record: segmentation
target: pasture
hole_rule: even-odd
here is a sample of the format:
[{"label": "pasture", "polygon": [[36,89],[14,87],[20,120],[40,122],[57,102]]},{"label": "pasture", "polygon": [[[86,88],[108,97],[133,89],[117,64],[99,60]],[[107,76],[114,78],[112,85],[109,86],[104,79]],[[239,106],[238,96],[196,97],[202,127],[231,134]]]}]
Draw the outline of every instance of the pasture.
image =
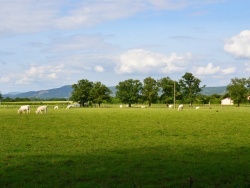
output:
[{"label": "pasture", "polygon": [[31,114],[17,114],[17,108],[0,108],[0,187],[132,187],[250,187],[250,107],[211,107],[202,107],[198,110],[187,108],[179,112],[175,109],[159,108],[76,108],[68,110],[61,108],[55,110],[49,106],[47,114],[35,114],[35,107],[31,108]]}]

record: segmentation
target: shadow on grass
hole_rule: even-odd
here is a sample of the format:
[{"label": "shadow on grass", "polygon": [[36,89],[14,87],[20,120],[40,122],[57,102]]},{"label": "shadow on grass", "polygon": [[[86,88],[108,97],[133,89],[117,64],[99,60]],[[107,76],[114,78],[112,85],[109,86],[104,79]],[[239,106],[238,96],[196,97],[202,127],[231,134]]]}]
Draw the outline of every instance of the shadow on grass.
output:
[{"label": "shadow on grass", "polygon": [[0,187],[250,187],[250,157],[249,148],[239,148],[229,152],[208,153],[201,149],[193,148],[187,148],[183,150],[163,147],[153,147],[151,148],[139,148],[135,150],[117,150],[113,151],[97,150],[87,154],[82,154],[74,155],[69,153],[68,155],[41,155],[27,156],[20,154],[10,155],[3,158],[0,168]]}]

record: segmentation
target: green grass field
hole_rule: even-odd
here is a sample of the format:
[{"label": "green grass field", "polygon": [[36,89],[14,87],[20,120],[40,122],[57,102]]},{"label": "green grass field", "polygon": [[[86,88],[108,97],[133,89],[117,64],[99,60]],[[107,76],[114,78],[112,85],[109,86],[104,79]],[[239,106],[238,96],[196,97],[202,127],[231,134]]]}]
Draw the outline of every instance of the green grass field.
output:
[{"label": "green grass field", "polygon": [[250,187],[250,107],[217,107],[210,109],[206,107],[202,107],[198,110],[187,108],[180,112],[175,109],[155,108],[78,108],[67,110],[63,109],[55,110],[50,107],[47,114],[35,114],[35,108],[31,108],[31,114],[17,114],[17,108],[0,108],[0,187],[108,187],[233,187]]}]

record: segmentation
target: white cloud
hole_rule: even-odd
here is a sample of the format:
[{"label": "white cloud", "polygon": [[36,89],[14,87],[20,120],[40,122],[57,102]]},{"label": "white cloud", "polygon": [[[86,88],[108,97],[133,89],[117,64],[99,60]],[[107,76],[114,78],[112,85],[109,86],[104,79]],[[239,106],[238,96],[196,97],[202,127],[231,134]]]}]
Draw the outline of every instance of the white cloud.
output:
[{"label": "white cloud", "polygon": [[198,75],[204,76],[207,75],[228,75],[234,73],[236,69],[235,67],[231,67],[223,69],[219,66],[215,66],[211,63],[208,63],[206,67],[201,67],[195,68],[197,76]]},{"label": "white cloud", "polygon": [[58,13],[58,9],[62,0],[56,0],[50,1],[46,0],[42,1],[30,0],[10,0],[8,1],[0,1],[0,10],[1,14],[0,21],[1,25],[0,30],[0,34],[23,33],[40,31],[50,27],[51,26],[56,14]]},{"label": "white cloud", "polygon": [[34,81],[40,82],[39,81],[39,80],[43,80],[44,81],[53,79],[58,78],[58,74],[63,72],[64,65],[50,66],[52,65],[45,65],[41,66],[33,66],[29,68],[29,69],[24,72],[24,74],[21,74],[19,79],[16,82],[16,84],[28,84]]},{"label": "white cloud", "polygon": [[105,69],[101,66],[95,66],[95,71],[100,73],[105,71]]},{"label": "white cloud", "polygon": [[230,53],[237,57],[246,58],[250,58],[250,30],[245,30],[238,34],[239,35],[234,36],[225,43],[224,48],[225,51]]},{"label": "white cloud", "polygon": [[230,67],[228,68],[222,69],[221,71],[223,75],[228,75],[233,74],[236,70],[236,68],[234,67]]},{"label": "white cloud", "polygon": [[[120,1],[114,0],[104,1],[80,0],[82,1],[59,0],[45,0],[41,1],[33,0],[8,0],[0,1],[0,10],[1,14],[0,21],[1,26],[0,30],[0,34],[25,33],[38,32],[54,28],[65,29],[71,29],[93,25],[111,20],[115,20],[132,16],[140,12],[145,12],[143,11],[160,9],[162,10],[179,9],[191,6],[206,4],[212,1],[202,1],[202,2],[194,0],[190,1],[182,0],[140,0],[132,0]],[[213,3],[219,2],[221,1],[213,1]]]},{"label": "white cloud", "polygon": [[8,76],[3,76],[1,77],[0,78],[0,83],[8,83],[10,81],[10,77]]},{"label": "white cloud", "polygon": [[209,64],[205,67],[198,67],[196,71],[196,74],[201,75],[211,75],[216,73],[220,71],[220,67],[218,66],[215,67],[212,63],[207,63]]},{"label": "white cloud", "polygon": [[144,73],[142,74],[149,73],[168,73],[179,72],[185,70],[185,66],[187,62],[192,56],[190,53],[181,56],[174,53],[168,56],[163,55],[158,53],[155,53],[141,49],[133,49],[135,50],[130,50],[120,55],[120,60],[115,69],[115,71],[119,74],[140,73]]},{"label": "white cloud", "polygon": [[245,64],[245,70],[250,73],[250,62],[246,63]]}]

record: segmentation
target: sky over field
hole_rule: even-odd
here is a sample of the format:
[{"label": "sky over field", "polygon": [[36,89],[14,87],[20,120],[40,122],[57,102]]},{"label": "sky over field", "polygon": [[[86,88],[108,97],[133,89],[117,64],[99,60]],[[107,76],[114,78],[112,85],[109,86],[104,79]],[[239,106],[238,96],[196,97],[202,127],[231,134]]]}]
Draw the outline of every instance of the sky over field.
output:
[{"label": "sky over field", "polygon": [[174,80],[179,80],[187,72],[191,73],[202,81],[201,85],[212,86],[224,86],[229,84],[232,78],[249,78],[250,71],[250,0],[245,0],[41,0],[0,0],[0,93],[34,91],[55,88],[76,83],[83,78],[94,82],[99,81],[108,86],[115,86],[120,82],[131,78],[142,80],[150,76],[157,80],[167,76]]}]

